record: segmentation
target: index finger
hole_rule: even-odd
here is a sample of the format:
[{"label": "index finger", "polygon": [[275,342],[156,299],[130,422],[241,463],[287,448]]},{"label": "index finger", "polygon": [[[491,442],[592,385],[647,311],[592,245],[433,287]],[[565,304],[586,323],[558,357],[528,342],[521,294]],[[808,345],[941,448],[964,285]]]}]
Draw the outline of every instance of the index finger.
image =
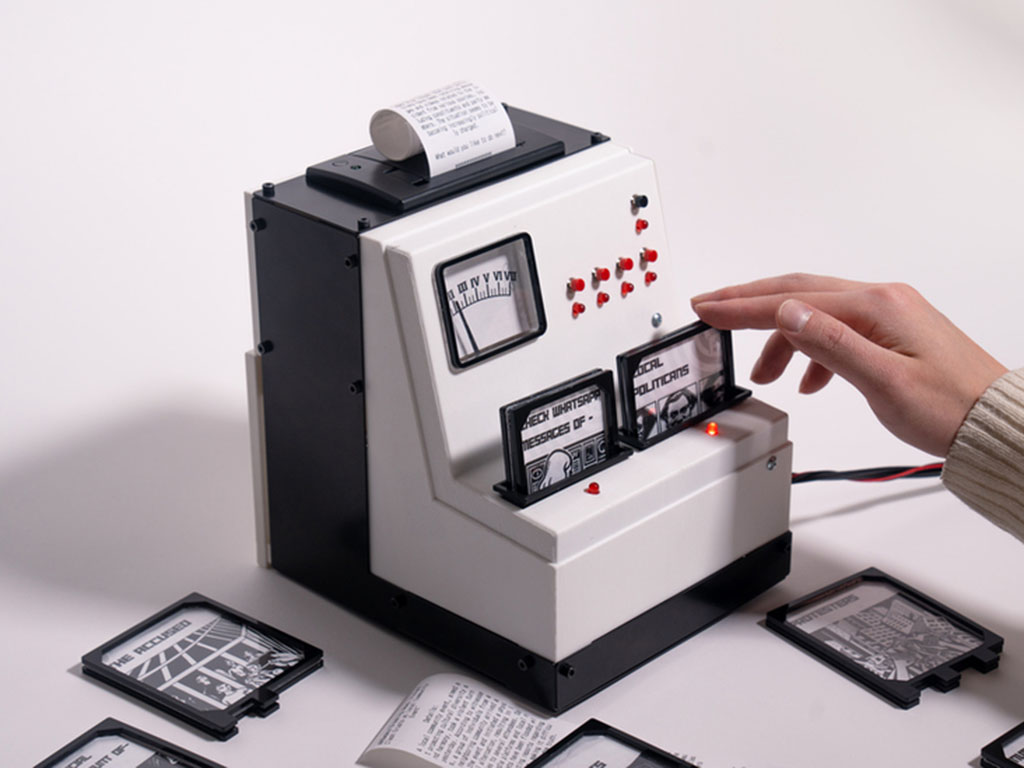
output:
[{"label": "index finger", "polygon": [[782,294],[835,292],[861,288],[869,284],[833,277],[799,273],[790,274],[762,279],[743,284],[731,286],[695,296],[690,300],[692,306],[704,302]]},{"label": "index finger", "polygon": [[773,329],[777,327],[776,315],[781,304],[788,299],[796,299],[810,306],[821,310],[839,319],[861,334],[868,335],[877,324],[880,314],[880,309],[870,291],[855,290],[851,291],[816,292],[799,292],[783,294],[758,295],[750,297],[701,302],[695,305],[694,309],[700,318],[711,326],[723,330],[758,329]]}]

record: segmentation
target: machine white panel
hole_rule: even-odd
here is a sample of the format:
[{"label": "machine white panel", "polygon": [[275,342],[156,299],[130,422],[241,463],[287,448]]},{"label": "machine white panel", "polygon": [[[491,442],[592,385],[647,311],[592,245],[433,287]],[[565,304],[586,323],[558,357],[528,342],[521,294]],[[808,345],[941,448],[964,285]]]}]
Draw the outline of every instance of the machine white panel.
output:
[{"label": "machine white panel", "polygon": [[[607,143],[376,228],[361,236],[371,569],[377,575],[552,660],[560,659],[788,530],[789,452],[785,414],[753,399],[718,415],[719,434],[712,438],[696,426],[590,477],[600,485],[600,494],[583,493],[584,483],[571,486],[522,509],[501,498],[491,487],[504,478],[499,407],[595,368],[615,370],[616,355],[692,322],[684,266],[667,251],[652,163]],[[437,266],[522,233],[531,239],[547,327],[543,334],[463,369],[451,364],[436,277]],[[619,256],[634,258],[634,269],[615,275],[604,289],[611,299],[599,308],[590,272],[599,265],[613,269]],[[658,250],[657,280],[646,285],[638,258],[642,246]],[[650,205],[639,214],[628,203],[638,193],[649,195]],[[587,280],[583,292],[568,290],[571,276]],[[624,297],[619,286],[630,277],[635,289]],[[574,318],[572,304],[579,299],[588,305]],[[640,232],[635,223],[640,216],[650,223]],[[774,454],[776,470],[765,468]]]}]

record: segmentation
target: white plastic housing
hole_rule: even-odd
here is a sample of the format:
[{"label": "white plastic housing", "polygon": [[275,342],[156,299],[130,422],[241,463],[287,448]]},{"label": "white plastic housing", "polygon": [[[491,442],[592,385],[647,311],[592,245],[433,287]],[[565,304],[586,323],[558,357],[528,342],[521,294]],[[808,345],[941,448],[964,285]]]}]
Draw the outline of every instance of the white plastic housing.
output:
[{"label": "white plastic housing", "polygon": [[[372,572],[508,638],[548,660],[560,660],[628,620],[788,530],[790,453],[784,413],[753,400],[716,417],[721,432],[712,438],[698,428],[690,429],[597,474],[601,494],[585,494],[580,483],[521,510],[501,498],[491,487],[503,477],[499,407],[594,368],[614,369],[617,354],[691,322],[684,263],[668,252],[653,163],[609,142],[370,230],[361,237],[370,517]],[[542,336],[467,369],[450,365],[434,271],[440,263],[523,232],[531,236],[548,328]],[[658,250],[657,280],[647,285],[638,255],[643,247]],[[613,279],[595,289],[589,277],[598,265],[612,269]],[[566,288],[570,277],[584,277],[588,286],[577,295]],[[651,204],[637,212],[630,204],[634,194],[646,194]],[[633,258],[633,270],[615,274],[619,257]],[[608,304],[596,306],[598,289],[611,295]],[[621,281],[632,281],[636,290],[623,297]],[[584,303],[587,311],[573,318],[574,302]],[[650,223],[641,233],[635,225],[639,217]]]}]

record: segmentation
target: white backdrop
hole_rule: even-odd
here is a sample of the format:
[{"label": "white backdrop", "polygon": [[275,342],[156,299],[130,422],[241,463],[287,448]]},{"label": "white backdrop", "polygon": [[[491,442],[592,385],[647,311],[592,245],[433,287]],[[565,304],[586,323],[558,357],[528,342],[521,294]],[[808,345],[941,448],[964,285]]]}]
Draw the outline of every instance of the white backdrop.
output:
[{"label": "white backdrop", "polygon": [[[70,642],[52,685],[81,685],[64,674],[78,655],[110,635],[104,602],[134,600],[136,619],[218,569],[205,555],[251,561],[243,353],[252,346],[242,192],[299,174],[308,165],[369,143],[366,123],[373,110],[461,77],[484,83],[510,104],[606,133],[656,161],[674,256],[690,265],[691,293],[794,269],[910,283],[1008,366],[1024,366],[1024,326],[1019,308],[1024,265],[1024,6],[1015,0],[707,2],[519,2],[507,5],[445,2],[8,2],[0,6],[0,329],[0,565],[11,588],[0,606],[5,616],[48,611],[46,602],[96,605],[96,619]],[[858,395],[842,381],[811,398],[796,395],[797,370],[757,394],[790,412],[796,469],[845,468],[924,460],[879,427]],[[765,336],[751,332],[736,335],[739,383],[745,379]],[[16,743],[25,761],[58,745],[18,742],[19,722],[0,718],[0,744]],[[219,548],[188,558],[197,537],[175,526],[202,525]],[[226,587],[225,602],[248,594]],[[146,564],[144,584],[132,569]]]}]

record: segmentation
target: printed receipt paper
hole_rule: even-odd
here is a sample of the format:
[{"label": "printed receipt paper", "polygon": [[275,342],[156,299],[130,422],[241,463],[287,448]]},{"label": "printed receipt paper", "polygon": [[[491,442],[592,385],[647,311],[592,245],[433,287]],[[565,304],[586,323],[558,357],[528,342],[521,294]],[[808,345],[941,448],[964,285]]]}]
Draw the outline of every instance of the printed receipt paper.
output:
[{"label": "printed receipt paper", "polygon": [[370,119],[370,132],[374,147],[393,162],[403,160],[421,152],[425,153],[431,178],[514,147],[516,136],[505,108],[489,91],[468,81],[459,81],[376,112]]}]

